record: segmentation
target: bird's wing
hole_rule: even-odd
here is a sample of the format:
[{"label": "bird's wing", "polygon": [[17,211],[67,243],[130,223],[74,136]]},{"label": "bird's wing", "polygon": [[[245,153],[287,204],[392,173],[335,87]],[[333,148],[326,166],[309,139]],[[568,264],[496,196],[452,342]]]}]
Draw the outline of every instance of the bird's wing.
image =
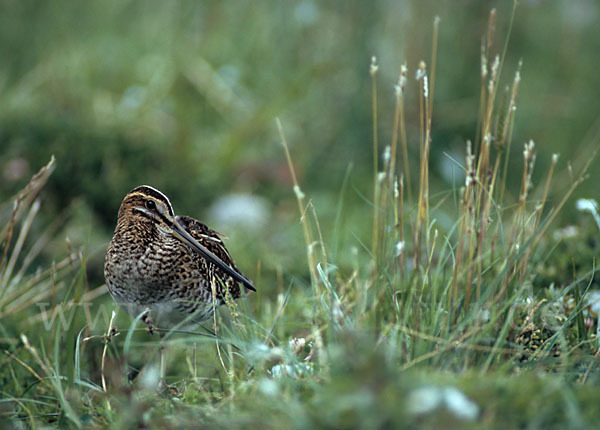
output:
[{"label": "bird's wing", "polygon": [[[214,254],[232,269],[236,272],[245,277],[235,265],[234,262],[220,237],[219,233],[211,229],[203,223],[193,218],[186,216],[177,216],[176,219],[178,223],[185,228],[188,233],[196,240]],[[231,277],[219,270],[220,276],[225,280]],[[250,282],[250,286],[243,284],[246,288],[255,290]]]}]

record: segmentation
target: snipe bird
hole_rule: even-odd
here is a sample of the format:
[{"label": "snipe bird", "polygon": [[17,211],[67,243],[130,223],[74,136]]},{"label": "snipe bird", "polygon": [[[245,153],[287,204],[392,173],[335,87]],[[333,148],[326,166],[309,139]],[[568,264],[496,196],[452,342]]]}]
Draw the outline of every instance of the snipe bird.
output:
[{"label": "snipe bird", "polygon": [[[114,300],[134,318],[146,311],[142,319],[151,328],[169,329],[188,318],[187,327],[193,326],[210,318],[215,310],[215,305],[224,304],[227,296],[237,300],[246,290],[256,291],[255,287],[236,267],[218,233],[197,220],[186,216],[175,216],[172,206],[166,195],[151,186],[143,185],[134,189],[125,196],[119,209],[116,228],[105,258],[104,273],[108,289]],[[164,357],[161,353],[161,376],[164,376]]]}]

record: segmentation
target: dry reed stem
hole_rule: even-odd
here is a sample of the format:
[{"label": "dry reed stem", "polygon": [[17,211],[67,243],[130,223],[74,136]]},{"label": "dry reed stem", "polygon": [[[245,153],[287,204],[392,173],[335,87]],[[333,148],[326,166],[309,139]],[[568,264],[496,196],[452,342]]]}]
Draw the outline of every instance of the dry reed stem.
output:
[{"label": "dry reed stem", "polygon": [[377,271],[377,265],[379,230],[380,208],[379,209],[380,187],[378,180],[379,171],[378,168],[378,114],[377,91],[377,83],[376,76],[378,69],[375,55],[371,58],[370,71],[369,69],[372,85],[372,103],[373,137],[373,182],[374,186],[373,197],[373,225],[372,240],[373,272],[374,275]]},{"label": "dry reed stem", "polygon": [[[56,376],[53,370],[48,365],[45,360],[42,359],[38,352],[36,348],[31,345],[26,335],[21,333],[21,340],[26,349],[30,352],[34,359],[40,366],[48,377]],[[41,378],[38,374],[34,372],[39,378]]]},{"label": "dry reed stem", "polygon": [[420,140],[420,164],[419,189],[417,207],[417,216],[415,232],[415,245],[414,264],[415,268],[419,268],[420,264],[422,248],[423,229],[428,223],[428,181],[429,149],[430,131],[431,123],[428,117],[428,82],[425,62],[421,61],[416,76],[419,83],[419,96]]},{"label": "dry reed stem", "polygon": [[327,253],[326,252],[325,244],[320,226],[320,225],[314,204],[310,201],[306,209],[310,208],[313,216],[313,219],[319,240],[318,242],[321,248],[321,256],[322,258],[321,263],[325,271],[327,271],[328,267]]},{"label": "dry reed stem", "polygon": [[5,266],[7,262],[8,254],[11,243],[14,230],[16,224],[25,209],[30,206],[39,192],[43,187],[54,170],[56,165],[54,156],[52,156],[48,164],[40,169],[31,179],[27,185],[17,194],[14,200],[13,209],[9,223],[5,226],[0,234],[0,241],[4,242],[2,253],[0,260],[0,304],[5,293],[10,275]]},{"label": "dry reed stem", "polygon": [[[4,297],[2,304],[4,309],[0,314],[0,318],[13,314],[30,306],[35,303],[52,295],[55,291],[48,287],[52,285],[52,277],[60,272],[60,279],[62,279],[63,274],[72,263],[77,256],[72,255],[54,264],[54,267],[46,270],[40,274],[33,276],[30,280],[23,284],[19,285],[19,289],[11,289],[10,293]],[[61,282],[59,285],[60,290],[65,284]]]},{"label": "dry reed stem", "polygon": [[312,233],[307,219],[305,215],[304,193],[302,191],[299,185],[290,154],[287,142],[280,119],[276,117],[276,122],[282,145],[283,146],[290,173],[292,177],[293,189],[297,200],[300,217],[305,243],[307,247],[307,257],[311,279],[311,283],[315,290],[315,294],[318,295],[318,275],[316,271],[316,263],[313,248],[313,242]]},{"label": "dry reed stem", "polygon": [[[105,373],[105,367],[106,355],[109,341],[110,337],[113,327],[116,316],[116,313],[113,309],[105,337],[105,342],[101,358],[101,381],[103,390],[106,394],[107,390],[107,387]],[[111,409],[110,404],[107,399],[107,403],[109,410]]]},{"label": "dry reed stem", "polygon": [[436,71],[437,59],[437,53],[439,33],[440,16],[435,16],[433,23],[432,52],[431,57],[431,64],[430,81],[429,96],[430,104],[429,102],[428,117],[430,121],[433,114],[433,106],[435,86]]},{"label": "dry reed stem", "polygon": [[406,63],[401,66],[399,79],[396,87],[396,91],[399,95],[398,97],[400,125],[400,137],[403,155],[404,171],[404,175],[406,183],[407,197],[409,204],[412,202],[412,195],[411,180],[410,165],[408,159],[408,149],[406,129],[404,105],[404,94],[406,86],[408,69],[407,69]]},{"label": "dry reed stem", "polygon": [[14,359],[16,361],[31,373],[40,383],[44,383],[44,380],[32,367],[22,360],[16,355],[6,350],[4,350],[5,354],[8,356],[8,360],[2,363],[2,365],[3,365]]}]

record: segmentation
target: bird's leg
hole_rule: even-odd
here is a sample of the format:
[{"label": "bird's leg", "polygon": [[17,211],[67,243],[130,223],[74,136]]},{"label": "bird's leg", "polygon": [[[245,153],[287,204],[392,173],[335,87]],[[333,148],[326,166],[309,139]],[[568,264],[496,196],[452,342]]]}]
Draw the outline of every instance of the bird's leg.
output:
[{"label": "bird's leg", "polygon": [[[167,387],[166,380],[166,343],[163,339],[163,332],[156,330],[159,335],[160,340],[160,344],[159,348],[160,354],[159,377],[158,390],[161,391]],[[140,320],[147,326],[147,330],[152,336],[155,332],[155,327],[152,319],[148,308]]]},{"label": "bird's leg", "polygon": [[166,380],[166,344],[163,339],[163,335],[162,332],[159,332],[160,342],[160,375],[159,390],[161,390],[166,387],[167,387]]}]

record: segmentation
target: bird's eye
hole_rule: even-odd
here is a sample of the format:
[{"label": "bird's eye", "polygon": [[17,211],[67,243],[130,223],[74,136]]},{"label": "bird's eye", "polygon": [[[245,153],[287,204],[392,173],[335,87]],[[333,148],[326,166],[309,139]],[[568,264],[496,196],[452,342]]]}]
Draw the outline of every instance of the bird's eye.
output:
[{"label": "bird's eye", "polygon": [[152,200],[146,200],[145,204],[146,208],[150,210],[154,210],[156,209],[156,205],[154,201]]}]

